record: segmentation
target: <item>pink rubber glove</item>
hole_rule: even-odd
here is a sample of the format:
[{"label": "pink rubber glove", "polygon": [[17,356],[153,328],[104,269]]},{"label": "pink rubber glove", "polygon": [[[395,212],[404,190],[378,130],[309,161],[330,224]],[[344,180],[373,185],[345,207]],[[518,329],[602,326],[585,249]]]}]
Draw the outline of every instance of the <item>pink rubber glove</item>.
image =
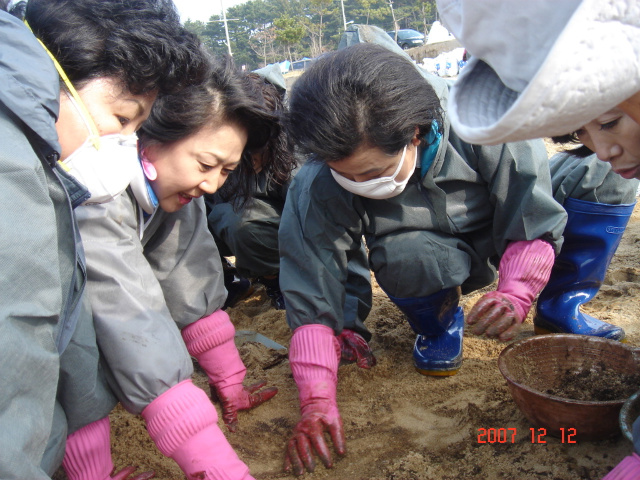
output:
[{"label": "pink rubber glove", "polygon": [[307,470],[311,472],[315,469],[314,451],[328,469],[334,465],[324,434],[328,432],[338,455],[344,455],[346,451],[343,424],[338,410],[336,397],[338,364],[341,356],[339,344],[331,328],[321,325],[306,325],[297,328],[292,337],[290,346],[289,359],[295,381],[298,386],[302,417],[294,429],[293,434],[288,442],[285,458],[285,471],[289,472],[292,468],[295,475],[301,475]]},{"label": "pink rubber glove", "polygon": [[472,333],[506,341],[513,339],[518,332],[531,307],[533,301],[549,280],[555,257],[553,247],[544,240],[537,239],[530,241],[517,241],[508,245],[501,259],[499,266],[499,279],[497,291],[486,293],[474,306],[467,317],[467,324],[472,325]]},{"label": "pink rubber glove", "polygon": [[341,350],[341,359],[348,362],[356,362],[357,366],[361,368],[368,369],[376,365],[377,361],[368,343],[361,335],[350,329],[343,329],[342,333],[337,336]]},{"label": "pink rubber glove", "polygon": [[238,423],[238,411],[250,409],[255,407],[270,399],[277,394],[277,388],[273,387],[258,391],[267,384],[263,381],[244,388],[242,383],[246,373],[246,369],[239,354],[234,342],[235,329],[226,312],[220,309],[208,316],[203,318],[183,329],[182,335],[188,350],[191,355],[196,358],[207,374],[211,387],[212,399],[220,401],[223,413],[223,420],[230,431],[236,432]]},{"label": "pink rubber glove", "polygon": [[640,478],[640,456],[634,452],[632,455],[626,457],[607,474],[602,480],[636,480]]},{"label": "pink rubber glove", "polygon": [[174,386],[152,401],[142,412],[142,416],[146,422],[148,432],[162,454],[175,460],[188,479],[211,480],[255,480],[249,473],[249,469],[238,457],[217,424],[218,417],[215,408],[204,391],[194,385],[191,380],[186,380]]},{"label": "pink rubber glove", "polygon": [[134,477],[128,477],[137,469],[131,465],[116,473],[112,473],[114,469],[111,455],[110,434],[110,425],[109,418],[107,417],[90,424],[69,435],[67,439],[63,461],[63,467],[69,480],[145,480],[151,478],[156,474],[152,471],[142,473]]}]

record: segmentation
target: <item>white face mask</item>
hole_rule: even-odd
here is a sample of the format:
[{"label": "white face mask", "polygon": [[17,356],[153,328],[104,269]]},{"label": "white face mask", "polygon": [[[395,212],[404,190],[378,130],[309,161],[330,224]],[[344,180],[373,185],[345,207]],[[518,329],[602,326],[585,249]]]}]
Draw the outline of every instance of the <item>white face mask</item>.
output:
[{"label": "white face mask", "polygon": [[78,95],[74,94],[68,97],[80,114],[90,134],[83,144],[64,160],[60,163],[66,170],[89,190],[91,197],[81,204],[86,205],[105,203],[112,201],[124,192],[140,168],[137,152],[137,134],[128,135],[114,134],[99,137],[93,120]]},{"label": "white face mask", "polygon": [[90,136],[81,146],[62,162],[65,169],[88,189],[91,196],[83,205],[104,203],[114,200],[125,190],[136,175],[136,171],[141,169],[138,159],[137,150],[137,138],[136,134],[128,135],[114,134],[106,136],[99,137],[99,147],[95,146],[93,140]]},{"label": "white face mask", "polygon": [[[348,191],[360,196],[373,199],[387,199],[399,195],[405,188],[411,175],[410,173],[403,181],[398,182],[395,180],[402,168],[406,154],[407,146],[405,146],[400,161],[396,170],[391,176],[376,178],[366,181],[358,182],[350,180],[339,174],[332,169],[330,170],[332,175],[339,185]],[[415,169],[417,154],[417,146],[414,158],[414,164],[412,170]]]}]

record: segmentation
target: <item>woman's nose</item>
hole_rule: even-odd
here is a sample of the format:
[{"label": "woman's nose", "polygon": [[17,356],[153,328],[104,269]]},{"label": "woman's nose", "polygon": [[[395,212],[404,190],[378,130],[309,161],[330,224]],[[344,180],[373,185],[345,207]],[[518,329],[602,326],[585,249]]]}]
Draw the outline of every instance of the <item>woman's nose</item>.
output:
[{"label": "woman's nose", "polygon": [[204,192],[208,194],[213,194],[221,187],[219,171],[215,170],[208,174],[202,182],[200,183],[199,188]]},{"label": "woman's nose", "polygon": [[600,160],[608,162],[613,160],[617,156],[621,154],[621,149],[617,143],[613,142],[606,138],[602,135],[592,135],[592,139],[594,146],[595,152],[597,156]]}]

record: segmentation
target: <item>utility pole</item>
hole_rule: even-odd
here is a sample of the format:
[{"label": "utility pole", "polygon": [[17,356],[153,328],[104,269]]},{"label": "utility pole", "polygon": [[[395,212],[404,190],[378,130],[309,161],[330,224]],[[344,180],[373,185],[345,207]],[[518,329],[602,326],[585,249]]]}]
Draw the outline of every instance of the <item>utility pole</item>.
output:
[{"label": "utility pole", "polygon": [[392,16],[394,27],[395,33],[395,37],[394,39],[397,43],[398,30],[398,26],[396,20],[394,11],[393,6],[393,2],[394,1],[390,0],[388,2],[390,6]]},{"label": "utility pole", "polygon": [[231,56],[232,56],[232,52],[231,51],[229,34],[228,29],[228,22],[226,16],[226,12],[224,8],[223,1],[224,0],[220,0],[223,17],[224,26],[225,30],[226,38],[229,54]]},{"label": "utility pole", "polygon": [[232,53],[230,45],[230,39],[228,29],[228,22],[231,21],[236,21],[240,19],[227,19],[226,16],[226,12],[224,8],[223,1],[224,0],[220,0],[222,12],[222,15],[223,19],[221,20],[213,20],[211,21],[222,22],[224,23],[225,34],[226,36],[226,42],[228,49],[229,55],[232,56]]},{"label": "utility pole", "polygon": [[344,0],[341,0],[341,7],[342,11],[343,21],[344,30],[346,31],[347,27],[344,5]]}]

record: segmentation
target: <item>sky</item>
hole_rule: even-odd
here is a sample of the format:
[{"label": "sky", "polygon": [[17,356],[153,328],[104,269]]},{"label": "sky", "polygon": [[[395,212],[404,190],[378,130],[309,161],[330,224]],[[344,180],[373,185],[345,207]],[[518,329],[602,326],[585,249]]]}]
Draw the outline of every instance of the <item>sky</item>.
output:
[{"label": "sky", "polygon": [[199,20],[204,22],[208,21],[211,15],[221,15],[223,4],[225,10],[233,6],[244,3],[247,0],[173,0],[180,14],[182,23],[189,19],[193,21]]}]

